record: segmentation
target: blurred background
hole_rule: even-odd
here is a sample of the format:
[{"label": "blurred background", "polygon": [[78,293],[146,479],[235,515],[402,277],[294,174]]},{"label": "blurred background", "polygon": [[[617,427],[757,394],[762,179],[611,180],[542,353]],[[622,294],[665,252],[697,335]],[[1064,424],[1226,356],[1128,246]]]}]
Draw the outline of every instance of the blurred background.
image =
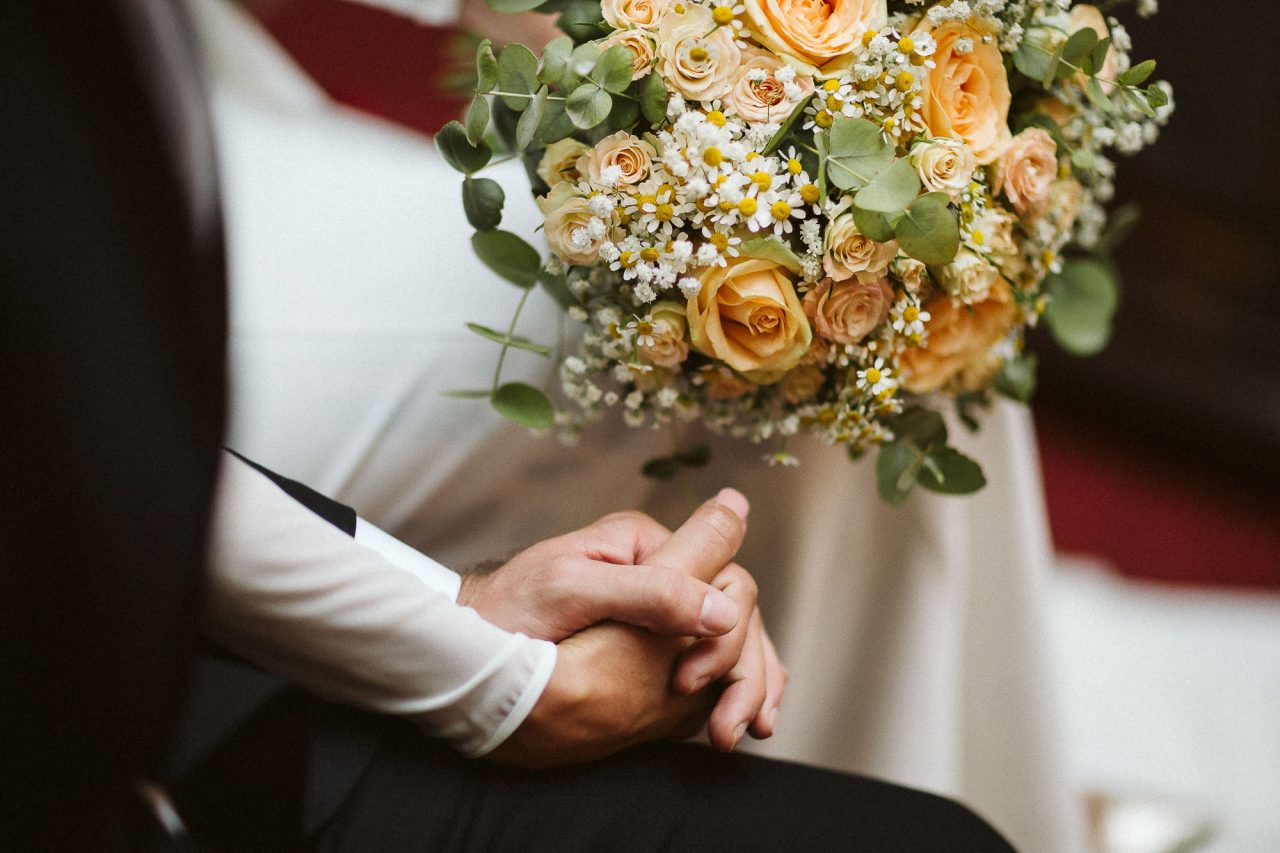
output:
[{"label": "blurred background", "polygon": [[[1121,164],[1116,206],[1135,202],[1144,214],[1117,258],[1126,284],[1113,342],[1100,356],[1084,359],[1066,356],[1045,335],[1033,343],[1042,365],[1034,406],[1049,515],[1060,564],[1054,581],[1053,636],[1075,783],[1097,817],[1100,851],[1280,851],[1280,333],[1280,250],[1268,207],[1280,192],[1272,155],[1280,83],[1276,55],[1248,36],[1280,29],[1280,5],[1267,0],[1242,0],[1225,16],[1221,4],[1172,4],[1153,19],[1137,20],[1119,13],[1138,43],[1160,57],[1158,75],[1173,82],[1177,111],[1160,144]],[[440,82],[467,77],[475,38],[339,0],[258,0],[253,10],[292,55],[335,99],[428,135],[458,114],[467,98],[446,95]]]}]

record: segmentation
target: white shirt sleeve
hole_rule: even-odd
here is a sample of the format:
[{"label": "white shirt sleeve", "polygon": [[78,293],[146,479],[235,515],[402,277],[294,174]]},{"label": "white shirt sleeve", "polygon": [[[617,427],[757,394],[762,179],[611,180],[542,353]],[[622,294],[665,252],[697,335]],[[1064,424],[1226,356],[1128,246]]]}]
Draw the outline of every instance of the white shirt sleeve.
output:
[{"label": "white shirt sleeve", "polygon": [[436,26],[446,26],[454,24],[458,21],[462,0],[353,0],[353,1],[395,12],[411,18],[421,23]]},{"label": "white shirt sleeve", "polygon": [[[372,548],[347,536],[291,498],[261,473],[229,454],[224,454],[210,540],[210,578],[205,611],[206,633],[232,651],[327,698],[377,711],[411,717],[430,734],[447,738],[465,754],[479,757],[496,747],[522,723],[548,682],[557,657],[554,644],[501,630],[455,602],[457,576],[432,561],[413,560],[404,553],[413,551],[370,525],[362,525]],[[379,551],[394,551],[390,560]]]}]

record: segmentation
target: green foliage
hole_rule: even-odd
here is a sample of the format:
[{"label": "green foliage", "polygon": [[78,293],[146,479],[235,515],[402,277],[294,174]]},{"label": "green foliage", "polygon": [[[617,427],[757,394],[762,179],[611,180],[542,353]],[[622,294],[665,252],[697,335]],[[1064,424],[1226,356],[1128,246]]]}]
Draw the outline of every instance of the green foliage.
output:
[{"label": "green foliage", "polygon": [[895,238],[895,227],[898,217],[891,217],[884,214],[855,207],[851,209],[854,221],[860,232],[872,240],[883,243]]},{"label": "green foliage", "polygon": [[854,205],[860,209],[888,215],[900,213],[919,195],[921,184],[916,169],[906,157],[897,160],[858,192],[854,198]]},{"label": "green foliage", "polygon": [[515,144],[518,150],[528,149],[534,142],[543,119],[548,101],[549,90],[547,86],[543,84],[538,90],[536,94],[520,117],[516,127]]},{"label": "green foliage", "polygon": [[786,139],[791,136],[796,126],[800,123],[804,116],[804,111],[811,99],[802,99],[796,106],[767,144],[762,153],[765,157],[773,155]]},{"label": "green foliage", "polygon": [[1088,98],[1098,109],[1106,111],[1112,108],[1110,100],[1105,93],[1097,77],[1089,77],[1085,86],[1085,93]]},{"label": "green foliage", "polygon": [[1079,356],[1094,355],[1102,350],[1110,338],[1113,318],[1119,299],[1118,281],[1112,267],[1099,259],[1085,258],[1066,261],[1062,273],[1050,276],[1046,283],[1050,298],[1043,318],[1055,339],[1066,351]]},{"label": "green foliage", "polygon": [[488,178],[476,178],[468,175],[464,180],[462,194],[464,211],[468,221],[477,231],[490,231],[496,228],[501,222],[505,196],[503,189],[496,181]]},{"label": "green foliage", "polygon": [[1055,69],[1056,58],[1054,53],[1050,51],[1030,38],[1024,38],[1013,56],[1014,65],[1020,73],[1033,80],[1041,81]]},{"label": "green foliage", "polygon": [[541,260],[536,250],[520,237],[510,232],[502,230],[479,231],[472,236],[473,250],[482,262],[492,271],[508,281],[523,289],[532,288],[536,283],[541,267]]},{"label": "green foliage", "polygon": [[788,245],[774,237],[757,237],[743,241],[740,247],[741,255],[769,260],[779,264],[795,274],[801,274],[802,266],[800,259]]},{"label": "green foliage", "polygon": [[1146,82],[1154,72],[1156,68],[1156,60],[1149,59],[1132,66],[1117,77],[1119,83],[1123,85],[1136,86]]},{"label": "green foliage", "polygon": [[492,394],[491,389],[462,389],[441,392],[443,396],[461,399],[479,399],[490,398]]},{"label": "green foliage", "polygon": [[541,64],[538,77],[541,82],[548,85],[560,83],[564,76],[568,67],[570,56],[573,50],[573,42],[568,36],[562,35],[551,40],[543,49]]},{"label": "green foliage", "polygon": [[892,421],[891,426],[895,434],[895,441],[882,445],[877,460],[877,483],[880,496],[891,505],[900,505],[917,484],[932,491],[947,494],[969,494],[982,488],[986,482],[979,465],[947,444],[947,428],[940,414],[921,407],[910,407]]},{"label": "green foliage", "polygon": [[477,92],[488,92],[496,87],[498,78],[498,69],[497,60],[493,50],[491,40],[487,38],[481,41],[477,49],[476,62]]},{"label": "green foliage", "polygon": [[531,341],[526,338],[507,334],[476,323],[466,322],[466,327],[474,333],[493,342],[542,355],[547,355],[550,351],[550,347]]},{"label": "green foliage", "polygon": [[581,129],[592,129],[607,119],[612,106],[612,96],[595,83],[587,82],[575,89],[568,99],[565,106],[567,115],[574,125]]},{"label": "green foliage", "polygon": [[1026,353],[1005,361],[994,381],[994,389],[1006,397],[1025,404],[1029,404],[1036,388],[1038,358],[1032,353]]},{"label": "green foliage", "polygon": [[470,175],[484,167],[489,161],[493,153],[486,143],[482,141],[473,146],[468,140],[466,131],[459,121],[450,121],[436,136],[435,142],[438,149],[447,162],[455,169],[465,174]]},{"label": "green foliage", "polygon": [[556,100],[548,100],[538,130],[538,141],[545,146],[572,135],[576,129],[566,112],[564,101]]},{"label": "green foliage", "polygon": [[614,46],[603,52],[598,59],[588,77],[601,88],[613,94],[619,94],[626,91],[632,81],[633,65],[632,54],[625,46]]},{"label": "green foliage", "polygon": [[1062,46],[1060,59],[1068,63],[1079,66],[1092,52],[1099,43],[1099,38],[1097,34],[1092,28],[1085,27],[1071,34],[1066,43]]},{"label": "green foliage", "polygon": [[496,11],[504,13],[520,13],[534,10],[543,4],[546,0],[486,0],[490,8]]},{"label": "green foliage", "polygon": [[943,494],[962,495],[974,493],[986,485],[985,477],[979,464],[953,448],[945,447],[937,450],[923,458],[918,477],[919,484],[928,490]]},{"label": "green foliage", "polygon": [[958,250],[960,240],[958,219],[950,210],[948,197],[942,193],[930,193],[918,197],[910,206],[897,223],[895,233],[901,247],[908,255],[931,266],[944,265],[953,260]]},{"label": "green foliage", "polygon": [[639,81],[639,90],[638,94],[641,109],[646,120],[656,124],[665,119],[669,94],[659,75],[655,73],[651,73]]},{"label": "green foliage", "polygon": [[474,146],[478,146],[483,139],[490,120],[490,108],[488,98],[485,94],[477,94],[473,99],[467,111],[465,123],[465,134],[469,143]]},{"label": "green foliage", "polygon": [[706,466],[711,458],[711,452],[708,446],[701,445],[677,451],[673,454],[648,460],[642,467],[642,473],[649,478],[663,481],[672,479],[677,476],[682,468],[700,468]]},{"label": "green foliage", "polygon": [[539,87],[538,75],[538,60],[528,48],[521,44],[513,43],[504,48],[498,58],[497,72],[498,86],[501,90],[510,94],[502,96],[507,107],[518,112],[526,109],[530,102],[530,98]]},{"label": "green foliage", "polygon": [[640,119],[640,106],[634,100],[624,99],[615,99],[611,110],[605,122],[596,128],[597,132],[601,132],[601,136],[620,130],[631,130]]},{"label": "green foliage", "polygon": [[558,27],[578,44],[602,36],[603,17],[599,0],[569,0],[557,20]]},{"label": "green foliage", "polygon": [[891,165],[894,159],[894,147],[885,142],[878,125],[864,118],[849,118],[841,116],[836,119],[828,134],[827,175],[831,183],[841,190],[858,190],[870,183],[874,178]]},{"label": "green foliage", "polygon": [[536,388],[524,383],[513,382],[501,385],[494,392],[491,399],[491,405],[502,416],[522,426],[532,429],[546,429],[554,424],[554,410],[546,395]]},{"label": "green foliage", "polygon": [[876,467],[878,492],[883,500],[894,506],[902,504],[916,484],[919,470],[925,454],[911,442],[897,441],[881,445]]},{"label": "green foliage", "polygon": [[692,468],[697,468],[704,467],[709,463],[711,456],[711,452],[709,447],[705,445],[699,445],[694,447],[682,450],[676,453],[675,457],[679,464],[685,467]]}]

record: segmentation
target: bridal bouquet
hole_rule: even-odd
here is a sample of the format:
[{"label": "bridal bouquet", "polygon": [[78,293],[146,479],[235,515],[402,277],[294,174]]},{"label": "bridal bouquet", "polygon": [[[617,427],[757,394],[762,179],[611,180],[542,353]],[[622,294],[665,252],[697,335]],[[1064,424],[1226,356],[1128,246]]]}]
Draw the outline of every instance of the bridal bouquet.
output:
[{"label": "bridal bouquet", "polygon": [[[698,419],[713,430],[772,444],[770,462],[795,465],[786,439],[802,432],[845,447],[855,459],[876,444],[879,492],[897,503],[916,485],[944,493],[970,493],[985,484],[979,465],[949,446],[940,407],[951,407],[969,425],[994,391],[1026,402],[1034,387],[1035,358],[1023,349],[1024,333],[1042,319],[1067,350],[1086,355],[1105,345],[1118,296],[1109,251],[1132,216],[1107,217],[1116,153],[1131,154],[1153,141],[1172,110],[1170,87],[1151,80],[1155,61],[1132,62],[1127,30],[1092,6],[1055,0],[489,0],[498,10],[558,12],[562,35],[536,55],[524,45],[478,47],[476,96],[465,119],[442,130],[437,145],[463,177],[463,201],[479,259],[526,292],[541,282],[585,329],[576,350],[560,360],[560,407],[531,385],[501,382],[501,359],[511,347],[548,354],[552,348],[516,335],[519,308],[505,331],[469,324],[502,348],[492,389],[458,393],[489,398],[497,411],[529,427],[558,426],[569,436],[613,408],[633,427],[663,428]],[[497,149],[526,161],[541,212],[550,261],[518,236],[499,229],[505,190],[479,174]],[[705,448],[650,461],[645,472],[662,478],[706,460]],[[1138,15],[1154,12],[1155,0],[1138,0]]]}]

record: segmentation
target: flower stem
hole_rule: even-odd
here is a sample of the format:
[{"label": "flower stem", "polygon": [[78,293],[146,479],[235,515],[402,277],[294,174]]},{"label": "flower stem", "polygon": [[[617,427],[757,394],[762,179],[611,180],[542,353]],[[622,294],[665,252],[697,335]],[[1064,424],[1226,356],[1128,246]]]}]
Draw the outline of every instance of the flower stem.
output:
[{"label": "flower stem", "polygon": [[[524,290],[523,294],[516,308],[508,328],[506,336],[508,342],[513,337],[515,328],[524,306],[534,288],[530,287]],[[507,352],[510,348],[510,343],[503,343],[495,369],[492,390],[495,395],[500,385],[500,379]]]}]

